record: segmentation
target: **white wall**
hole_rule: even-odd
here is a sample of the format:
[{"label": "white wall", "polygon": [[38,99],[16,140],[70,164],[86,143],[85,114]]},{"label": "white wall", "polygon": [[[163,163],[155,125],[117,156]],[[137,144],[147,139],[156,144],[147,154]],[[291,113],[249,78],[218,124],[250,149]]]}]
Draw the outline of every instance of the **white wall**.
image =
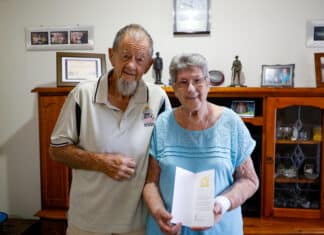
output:
[{"label": "white wall", "polygon": [[[55,51],[25,51],[24,27],[37,26],[95,25],[95,49],[89,52],[106,52],[111,45],[114,35],[119,28],[128,23],[140,23],[151,33],[155,43],[155,49],[159,51],[164,60],[163,81],[168,82],[167,67],[173,54],[184,52],[199,52],[206,56],[209,61],[210,69],[222,70],[225,74],[225,86],[230,84],[231,66],[234,56],[238,54],[242,62],[247,86],[260,86],[261,64],[278,64],[295,63],[295,87],[315,87],[313,54],[315,50],[305,47],[305,29],[307,19],[324,19],[324,0],[274,0],[270,1],[258,0],[211,0],[211,34],[206,36],[173,37],[172,0],[93,0],[89,1],[71,0],[67,1],[31,0],[26,1],[12,0],[0,0],[0,46],[1,50],[0,63],[0,111],[0,211],[6,211],[13,216],[29,218],[40,208],[40,182],[37,101],[36,94],[29,92],[35,87],[56,84]],[[152,69],[144,79],[151,81]]]}]

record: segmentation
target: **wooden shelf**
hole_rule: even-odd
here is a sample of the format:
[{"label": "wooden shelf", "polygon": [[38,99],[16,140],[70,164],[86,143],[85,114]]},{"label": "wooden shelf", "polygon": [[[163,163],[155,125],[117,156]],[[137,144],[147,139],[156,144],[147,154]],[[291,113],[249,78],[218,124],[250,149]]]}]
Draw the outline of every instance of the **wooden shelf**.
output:
[{"label": "wooden shelf", "polygon": [[249,118],[245,117],[242,117],[242,119],[245,123],[249,123],[254,125],[257,126],[263,126],[264,124],[264,118],[262,117],[253,117]]},{"label": "wooden shelf", "polygon": [[278,183],[318,183],[319,181],[319,179],[318,178],[314,179],[302,178],[291,178],[280,176],[279,176],[275,178],[275,182]]},{"label": "wooden shelf", "polygon": [[61,220],[66,220],[67,218],[67,210],[62,210],[56,209],[50,210],[52,209],[44,209],[46,210],[41,210],[36,213],[35,216],[46,219]]},{"label": "wooden shelf", "polygon": [[308,140],[310,141],[296,140],[297,141],[282,139],[278,139],[277,141],[276,139],[276,144],[303,144],[307,145],[316,144],[320,144],[321,142],[322,141],[318,141]]},{"label": "wooden shelf", "polygon": [[[295,218],[297,221],[297,218],[308,220],[309,219],[316,219],[320,220],[320,215],[321,213],[319,209],[313,209],[287,208],[273,208],[273,213],[272,215],[276,217],[286,217]],[[324,226],[323,219],[322,222],[323,226]]]}]

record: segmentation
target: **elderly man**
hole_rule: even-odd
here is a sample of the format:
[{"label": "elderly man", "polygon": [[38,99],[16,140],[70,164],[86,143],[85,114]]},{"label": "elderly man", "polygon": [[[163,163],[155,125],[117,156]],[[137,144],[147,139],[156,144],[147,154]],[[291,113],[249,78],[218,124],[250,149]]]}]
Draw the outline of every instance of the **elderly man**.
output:
[{"label": "elderly man", "polygon": [[85,82],[80,84],[71,91],[63,107],[51,137],[51,143],[50,152],[53,159],[72,168],[72,181],[69,206],[67,235],[83,234],[120,234],[135,235],[144,234],[144,227],[147,211],[142,201],[141,195],[146,175],[148,160],[148,147],[155,119],[163,111],[170,108],[170,104],[166,94],[160,87],[152,84],[146,84],[141,78],[149,69],[152,64],[153,46],[152,38],[142,26],[133,24],[120,29],[115,38],[113,45],[109,50],[109,59],[113,68],[108,74],[104,75],[96,82]]}]

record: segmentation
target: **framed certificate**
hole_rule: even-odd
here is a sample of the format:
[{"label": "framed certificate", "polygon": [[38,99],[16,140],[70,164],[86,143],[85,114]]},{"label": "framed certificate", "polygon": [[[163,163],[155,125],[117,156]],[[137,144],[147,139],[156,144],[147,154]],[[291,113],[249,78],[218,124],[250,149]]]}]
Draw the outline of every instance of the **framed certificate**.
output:
[{"label": "framed certificate", "polygon": [[106,72],[106,67],[105,54],[91,53],[82,53],[60,52],[56,53],[57,64],[56,69],[57,67],[57,86],[74,86],[83,81],[90,80],[98,80],[100,76]]},{"label": "framed certificate", "polygon": [[209,12],[210,4],[210,0],[174,0],[174,34],[209,34],[210,32]]}]

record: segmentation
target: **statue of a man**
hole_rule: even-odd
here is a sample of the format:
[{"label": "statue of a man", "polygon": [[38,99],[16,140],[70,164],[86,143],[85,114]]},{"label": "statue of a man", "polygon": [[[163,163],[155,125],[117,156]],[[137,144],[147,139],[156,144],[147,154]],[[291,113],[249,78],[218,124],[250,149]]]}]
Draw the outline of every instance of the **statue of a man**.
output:
[{"label": "statue of a man", "polygon": [[156,58],[155,56],[154,61],[153,68],[155,72],[155,84],[164,84],[161,81],[161,77],[163,66],[163,61],[161,57],[159,56],[159,52],[156,52]]},{"label": "statue of a man", "polygon": [[232,81],[231,86],[242,86],[240,79],[242,67],[242,65],[239,59],[238,60],[238,56],[235,56],[235,60],[233,61],[232,68]]}]

